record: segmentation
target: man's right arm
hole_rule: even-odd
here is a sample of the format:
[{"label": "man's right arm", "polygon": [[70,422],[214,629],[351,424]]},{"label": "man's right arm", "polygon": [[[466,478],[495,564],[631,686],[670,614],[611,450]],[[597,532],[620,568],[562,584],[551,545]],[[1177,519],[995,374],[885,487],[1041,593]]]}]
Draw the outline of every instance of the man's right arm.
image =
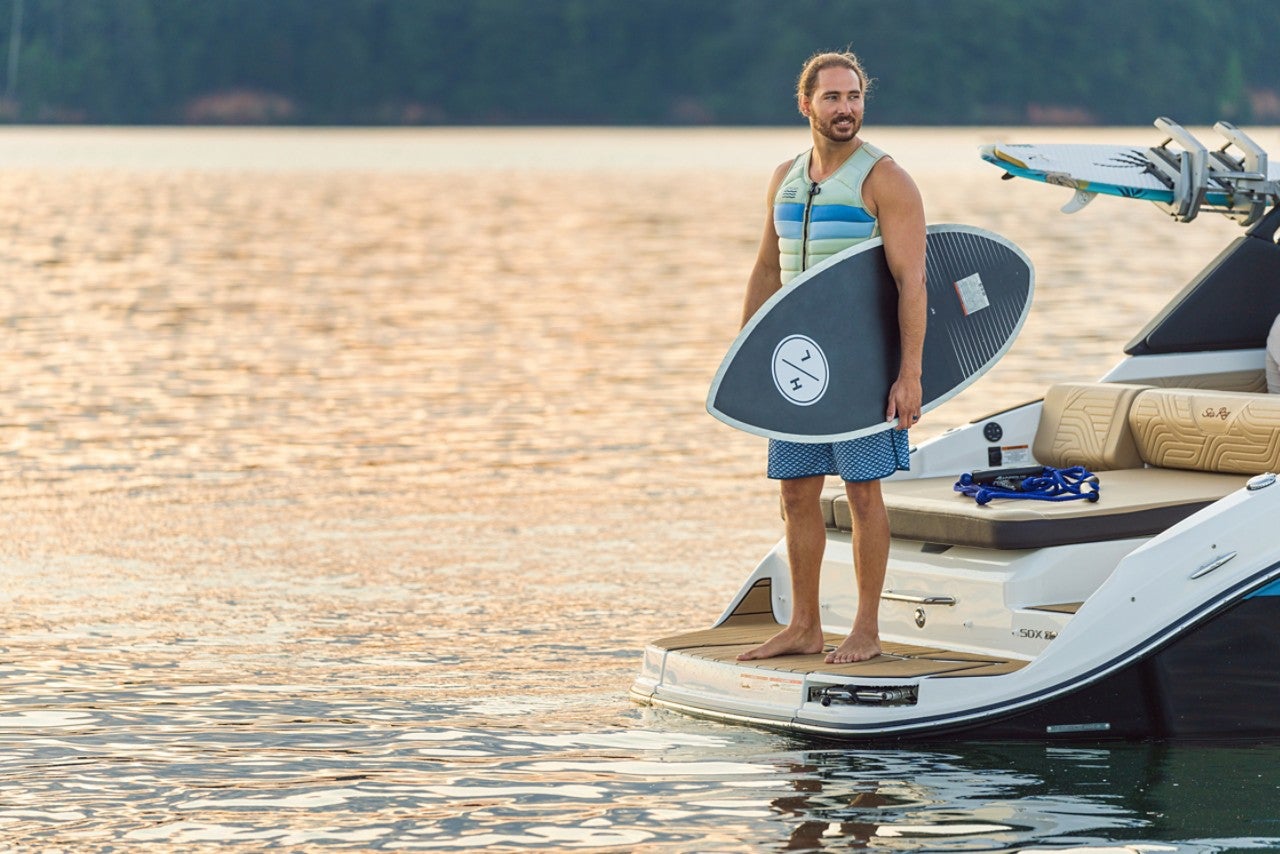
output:
[{"label": "man's right arm", "polygon": [[773,216],[773,204],[778,190],[793,162],[788,161],[778,167],[771,179],[766,200],[766,221],[755,264],[749,277],[743,310],[742,325],[746,324],[767,299],[781,287],[780,251]]}]

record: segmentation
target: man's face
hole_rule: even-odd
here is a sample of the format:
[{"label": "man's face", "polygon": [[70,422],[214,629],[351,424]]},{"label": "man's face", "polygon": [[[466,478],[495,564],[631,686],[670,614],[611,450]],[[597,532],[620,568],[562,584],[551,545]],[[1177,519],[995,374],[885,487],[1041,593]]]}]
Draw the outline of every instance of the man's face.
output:
[{"label": "man's face", "polygon": [[853,70],[842,67],[832,67],[819,70],[812,97],[801,100],[801,112],[809,118],[812,128],[821,135],[835,142],[847,142],[853,139],[861,128],[864,108],[862,81]]}]

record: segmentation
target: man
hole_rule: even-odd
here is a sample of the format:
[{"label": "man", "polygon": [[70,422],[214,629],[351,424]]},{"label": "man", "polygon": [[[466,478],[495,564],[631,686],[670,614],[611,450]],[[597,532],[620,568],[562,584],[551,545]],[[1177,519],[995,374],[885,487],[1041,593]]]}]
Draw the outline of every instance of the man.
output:
[{"label": "man", "polygon": [[[800,76],[796,92],[799,110],[810,122],[813,148],[776,168],[767,195],[768,214],[759,253],[748,283],[743,316],[744,325],[772,294],[799,273],[840,250],[879,235],[899,294],[898,321],[902,355],[897,378],[887,395],[886,420],[897,418],[900,427],[848,442],[802,444],[770,440],[769,477],[780,480],[793,602],[790,624],[761,645],[737,657],[742,660],[822,652],[824,643],[819,607],[819,576],[827,536],[819,502],[826,475],[841,475],[853,516],[853,547],[859,604],[850,634],[825,658],[829,664],[867,660],[880,654],[878,608],[887,566],[890,530],[878,480],[909,466],[907,428],[919,420],[921,409],[921,362],[926,323],[925,256],[925,218],[920,193],[909,175],[887,155],[860,138],[868,80],[856,57],[849,53],[820,53],[808,60]],[[815,219],[822,223],[822,229],[811,229]]]}]

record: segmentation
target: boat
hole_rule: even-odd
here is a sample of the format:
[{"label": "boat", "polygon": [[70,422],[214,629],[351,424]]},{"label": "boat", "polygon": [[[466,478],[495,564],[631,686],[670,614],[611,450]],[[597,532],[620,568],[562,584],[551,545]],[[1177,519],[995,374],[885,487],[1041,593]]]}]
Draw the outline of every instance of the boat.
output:
[{"label": "boat", "polygon": [[[785,542],[780,542],[759,562],[712,625],[648,643],[629,695],[638,703],[728,722],[772,728],[808,737],[868,742],[947,738],[1019,740],[1274,739],[1280,732],[1280,395],[1266,393],[1263,343],[1280,307],[1280,193],[1242,172],[1251,194],[1246,228],[1129,341],[1118,364],[1101,378],[1051,385],[1041,398],[949,430],[913,449],[910,469],[882,482],[893,537],[880,607],[882,655],[854,664],[825,664],[823,653],[740,662],[735,655],[764,641],[789,620],[791,604]],[[1049,501],[998,499],[982,504],[954,489],[960,474],[980,469],[1013,470],[1027,467],[1083,467],[1097,479],[1099,500]],[[857,605],[848,502],[837,483],[821,499],[827,527],[820,602],[828,645],[837,644],[849,630]],[[1195,203],[1175,198],[1169,210],[1184,221]],[[1269,210],[1257,211],[1260,186]]]}]

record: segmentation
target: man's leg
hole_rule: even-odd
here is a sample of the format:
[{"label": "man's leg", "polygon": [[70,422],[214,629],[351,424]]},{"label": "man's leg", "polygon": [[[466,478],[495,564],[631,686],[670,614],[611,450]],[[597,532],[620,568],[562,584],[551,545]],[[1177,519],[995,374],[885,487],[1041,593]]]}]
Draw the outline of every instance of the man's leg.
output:
[{"label": "man's leg", "polygon": [[824,645],[819,606],[819,580],[826,539],[825,524],[821,513],[820,498],[826,477],[819,475],[780,481],[785,520],[786,543],[791,581],[792,613],[789,625],[761,645],[738,656],[738,660],[752,660],[790,654],[814,654],[822,651]]},{"label": "man's leg", "polygon": [[857,610],[851,631],[837,649],[826,656],[827,663],[846,663],[867,660],[881,654],[878,627],[878,611],[886,573],[890,536],[889,524],[879,481],[845,482],[853,523],[853,552],[858,594]]}]

